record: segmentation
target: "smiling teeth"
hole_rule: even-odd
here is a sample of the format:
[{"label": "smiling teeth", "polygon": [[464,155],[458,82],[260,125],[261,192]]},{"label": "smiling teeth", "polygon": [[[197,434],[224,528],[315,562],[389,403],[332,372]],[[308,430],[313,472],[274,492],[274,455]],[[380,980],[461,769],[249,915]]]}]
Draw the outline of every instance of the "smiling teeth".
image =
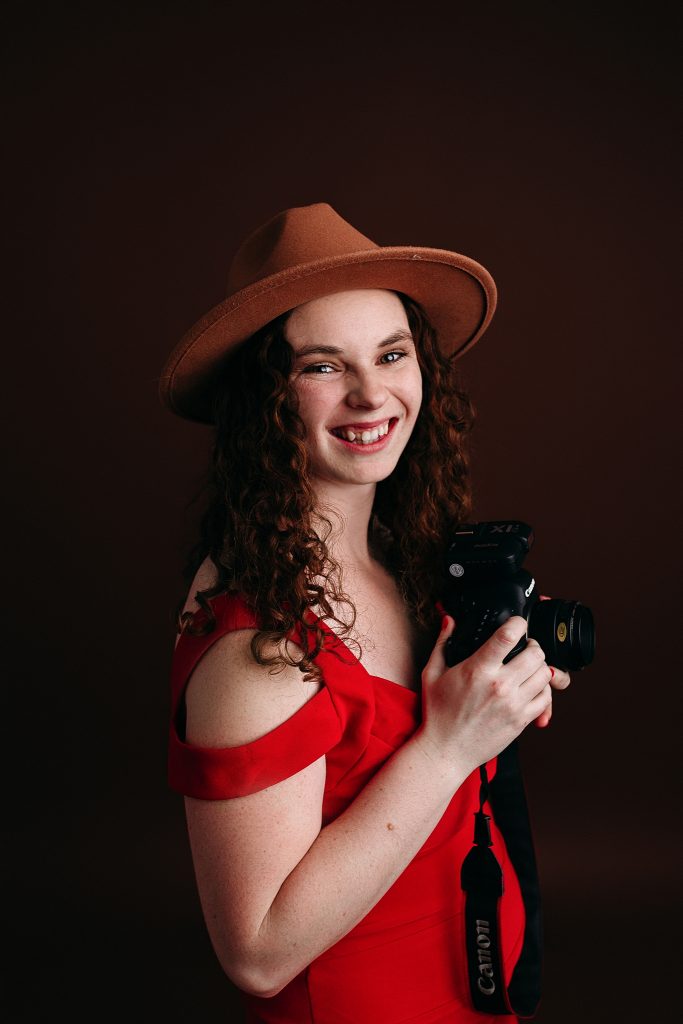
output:
[{"label": "smiling teeth", "polygon": [[375,442],[381,437],[386,436],[389,430],[389,420],[378,427],[358,432],[348,428],[338,428],[333,431],[338,436],[350,442],[354,442],[358,444],[369,444]]}]

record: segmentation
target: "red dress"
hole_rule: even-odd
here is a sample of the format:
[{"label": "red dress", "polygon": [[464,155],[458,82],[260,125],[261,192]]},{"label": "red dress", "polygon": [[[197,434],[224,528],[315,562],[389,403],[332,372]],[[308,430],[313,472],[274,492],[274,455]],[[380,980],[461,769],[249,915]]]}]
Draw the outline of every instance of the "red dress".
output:
[{"label": "red dress", "polygon": [[[474,813],[478,808],[479,775],[475,772],[460,786],[434,831],[384,896],[349,933],[317,958],[272,999],[244,995],[248,1024],[490,1024],[516,1019],[474,1012],[469,1000],[463,920],[464,900],[459,880],[461,863],[472,845]],[[344,810],[383,764],[412,734],[421,720],[421,695],[395,682],[369,674],[344,643],[322,622],[326,644],[316,660],[323,674],[323,686],[298,712],[266,735],[242,746],[219,749],[190,746],[180,734],[185,687],[198,660],[219,637],[232,630],[258,626],[252,610],[235,594],[222,594],[210,601],[218,623],[214,631],[201,638],[182,633],[174,652],[171,665],[172,709],[169,749],[169,784],[176,792],[201,799],[224,799],[254,793],[290,776],[325,754],[326,774],[322,812],[323,828]],[[519,887],[499,831],[492,820],[493,848],[504,871],[505,889],[501,906],[501,926],[507,983],[522,946],[525,911]],[[488,766],[490,779],[495,771],[495,758]],[[203,621],[205,614],[198,611],[196,621]]]}]

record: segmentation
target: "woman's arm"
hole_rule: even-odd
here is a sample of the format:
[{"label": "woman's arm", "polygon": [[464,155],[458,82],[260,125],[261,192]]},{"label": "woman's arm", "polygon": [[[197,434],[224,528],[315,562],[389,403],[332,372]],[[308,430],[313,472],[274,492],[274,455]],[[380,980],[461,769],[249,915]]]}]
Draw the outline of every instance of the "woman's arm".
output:
[{"label": "woman's arm", "polygon": [[[474,768],[499,752],[547,705],[549,671],[535,641],[505,667],[501,661],[525,629],[524,619],[511,619],[468,661],[446,671],[442,650],[453,623],[443,630],[423,675],[423,724],[375,775],[340,816],[321,830],[321,809],[326,765],[323,757],[290,778],[253,795],[222,801],[186,800],[188,827],[197,882],[207,927],[222,968],[241,989],[254,994],[272,997],[315,958],[346,934],[371,910],[417,853],[439,821],[454,793]],[[252,633],[240,631],[223,637],[208,651],[193,674],[187,694],[187,739],[196,744],[233,746],[251,741],[291,716],[312,694],[295,668],[274,676],[252,661],[249,645]]]}]

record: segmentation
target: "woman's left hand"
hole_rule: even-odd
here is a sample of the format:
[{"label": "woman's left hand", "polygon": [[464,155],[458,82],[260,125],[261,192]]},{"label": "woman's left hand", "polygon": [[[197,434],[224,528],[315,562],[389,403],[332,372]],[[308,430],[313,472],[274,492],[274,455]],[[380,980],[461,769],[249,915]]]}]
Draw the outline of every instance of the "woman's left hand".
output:
[{"label": "woman's left hand", "polygon": [[[553,672],[553,677],[550,682],[551,688],[561,690],[566,689],[571,681],[569,673],[554,666],[549,665]],[[552,716],[552,704],[536,719],[534,724],[540,728],[547,727]],[[546,595],[539,595],[539,600],[550,600],[551,598]]]}]

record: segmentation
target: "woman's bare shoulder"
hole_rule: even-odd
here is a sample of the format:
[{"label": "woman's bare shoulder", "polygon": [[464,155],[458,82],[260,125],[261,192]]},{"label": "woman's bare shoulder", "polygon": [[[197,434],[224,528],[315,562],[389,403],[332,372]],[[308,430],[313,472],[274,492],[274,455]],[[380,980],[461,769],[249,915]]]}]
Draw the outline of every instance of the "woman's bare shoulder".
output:
[{"label": "woman's bare shoulder", "polygon": [[[187,716],[187,738],[189,742],[207,746],[231,746],[247,743],[264,735],[290,717],[318,692],[322,684],[316,681],[305,681],[298,667],[290,665],[279,666],[277,671],[256,661],[250,644],[257,631],[253,629],[238,629],[225,634],[217,639],[201,658],[190,676],[185,696]],[[194,597],[197,592],[214,586],[219,573],[208,555],[197,571],[189,590],[183,611],[195,611],[200,607]],[[297,660],[302,652],[292,641],[287,641],[286,652]],[[263,652],[269,656],[276,652],[272,645]]]},{"label": "woman's bare shoulder", "polygon": [[[274,672],[270,666],[255,662],[250,643],[257,630],[239,629],[224,635],[216,640],[201,659],[191,675],[186,692],[186,706],[187,718],[186,735],[189,742],[205,746],[233,746],[248,743],[266,734],[296,713],[320,690],[322,684],[317,681],[305,681],[297,666],[286,665]],[[290,643],[287,650],[294,655],[299,649]]]}]

